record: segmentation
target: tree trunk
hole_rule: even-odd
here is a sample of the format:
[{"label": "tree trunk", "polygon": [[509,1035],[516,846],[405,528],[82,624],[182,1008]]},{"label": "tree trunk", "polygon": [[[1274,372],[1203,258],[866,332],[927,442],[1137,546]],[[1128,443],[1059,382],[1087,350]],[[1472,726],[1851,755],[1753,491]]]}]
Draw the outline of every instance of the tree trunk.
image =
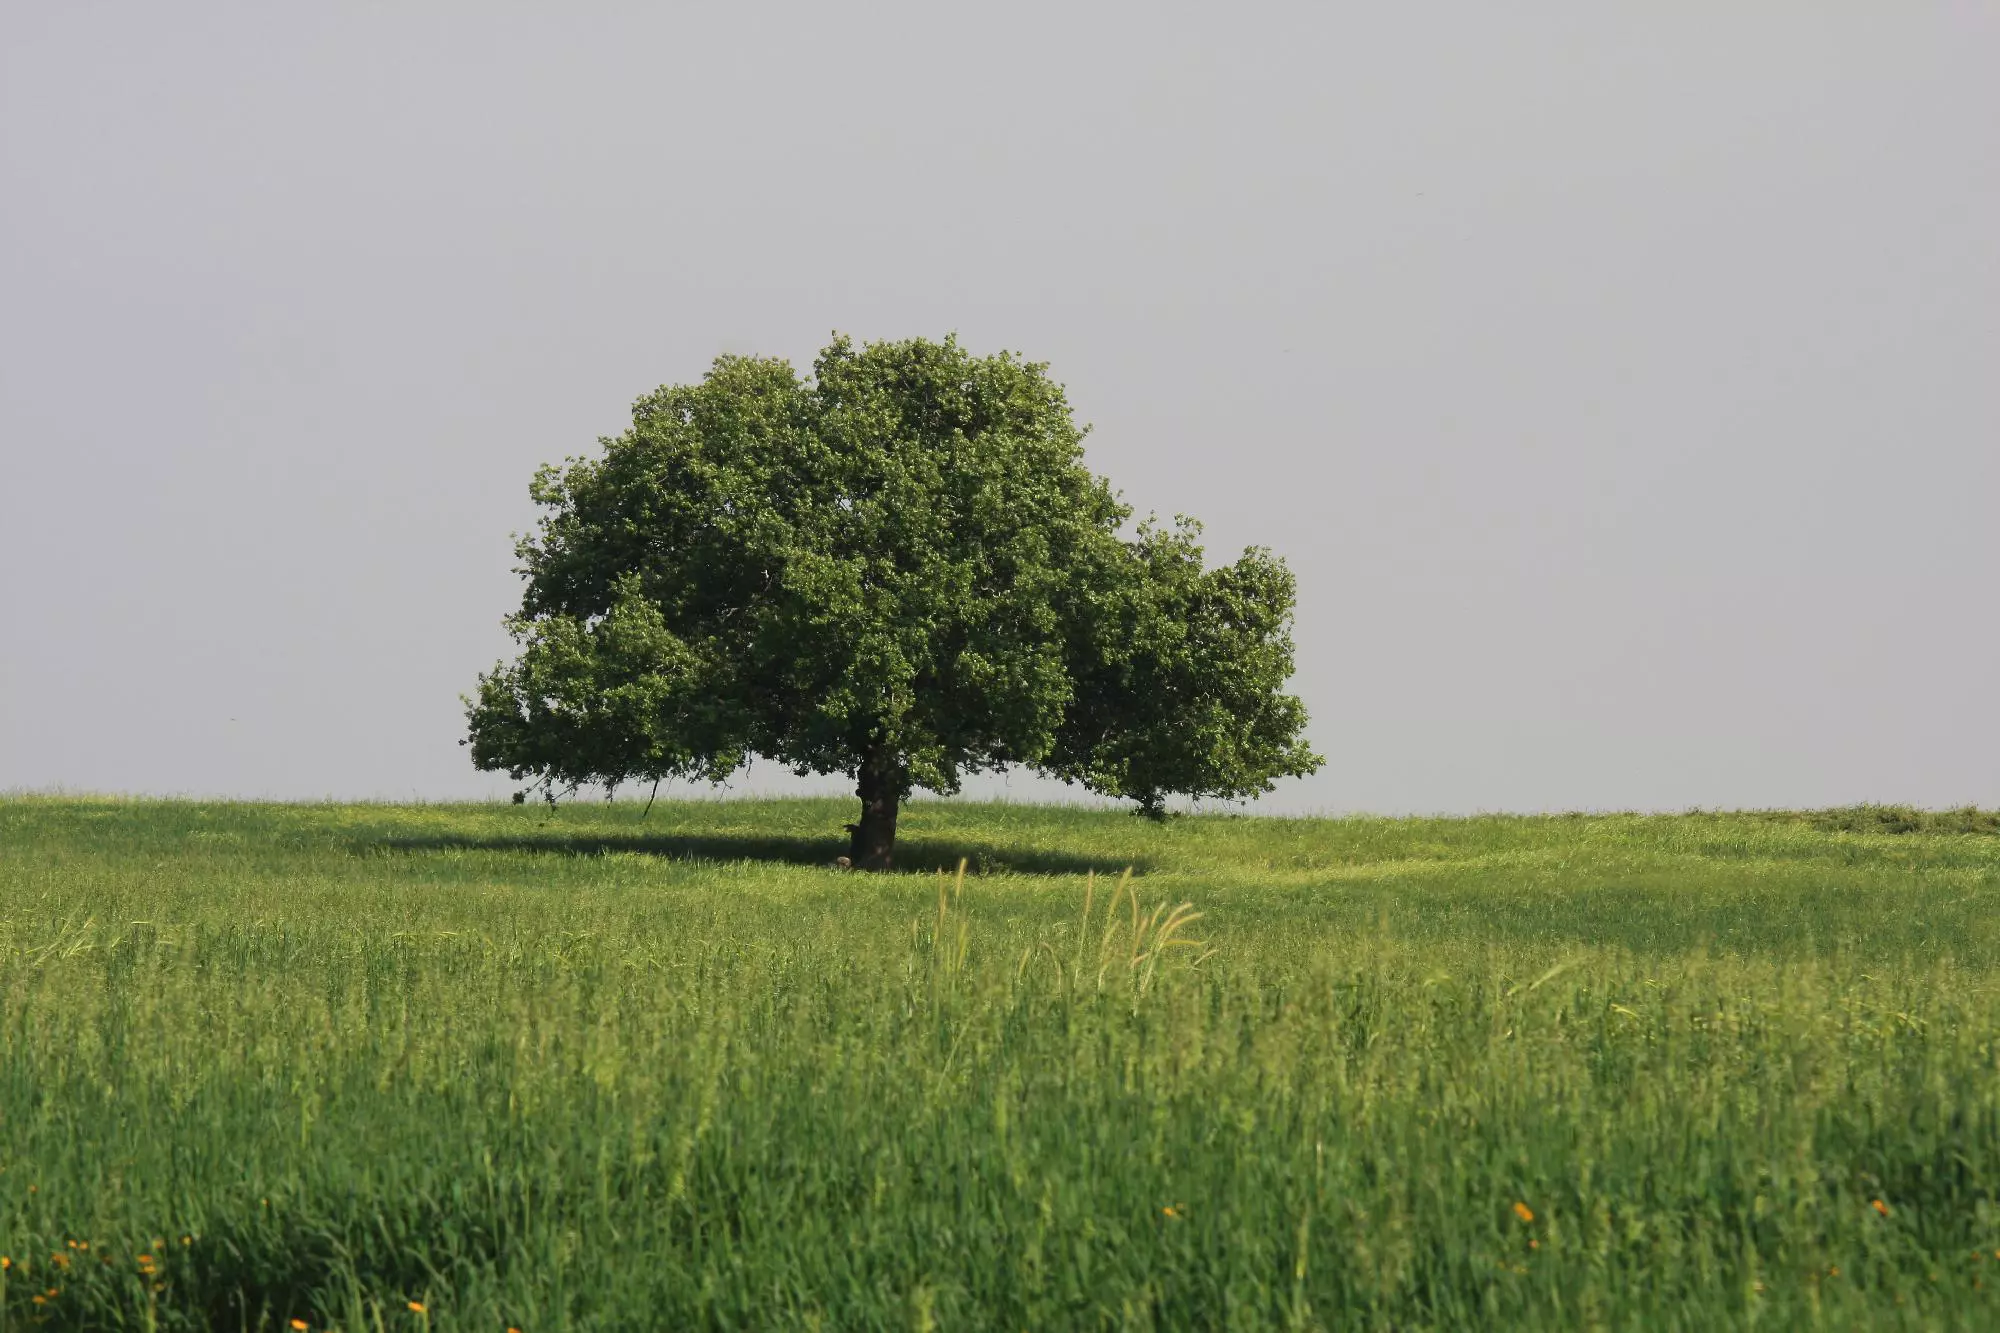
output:
[{"label": "tree trunk", "polygon": [[862,803],[860,822],[848,826],[851,833],[850,865],[855,869],[884,870],[891,869],[899,804],[902,794],[900,766],[893,754],[878,750],[865,757],[858,771],[857,793]]}]

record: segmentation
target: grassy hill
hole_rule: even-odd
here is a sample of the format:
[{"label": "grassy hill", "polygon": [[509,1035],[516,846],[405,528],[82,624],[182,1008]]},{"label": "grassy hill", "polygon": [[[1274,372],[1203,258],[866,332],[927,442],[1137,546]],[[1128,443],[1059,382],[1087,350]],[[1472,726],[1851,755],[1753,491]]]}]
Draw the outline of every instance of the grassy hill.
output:
[{"label": "grassy hill", "polygon": [[904,816],[898,875],[832,870],[849,802],[767,801],[624,807],[277,806],[20,798],[0,801],[0,1300],[7,1327],[414,1329],[753,1327],[2000,1327],[2000,818],[1901,811],[1437,820],[1188,818],[1157,826],[1112,812],[918,802]]}]

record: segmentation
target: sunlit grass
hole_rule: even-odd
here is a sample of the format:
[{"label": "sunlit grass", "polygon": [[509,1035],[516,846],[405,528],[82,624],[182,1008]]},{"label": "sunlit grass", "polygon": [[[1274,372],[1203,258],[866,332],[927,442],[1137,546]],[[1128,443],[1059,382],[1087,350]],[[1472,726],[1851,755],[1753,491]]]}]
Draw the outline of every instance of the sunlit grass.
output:
[{"label": "sunlit grass", "polygon": [[2000,1263],[2000,840],[1980,822],[1862,814],[1327,821],[1202,818],[1159,824],[1093,811],[918,803],[904,816],[901,875],[834,871],[846,804],[804,801],[577,808],[208,805],[27,798],[0,802],[0,1294],[9,1327],[456,1328],[1244,1326],[1429,1327],[1995,1327]]}]

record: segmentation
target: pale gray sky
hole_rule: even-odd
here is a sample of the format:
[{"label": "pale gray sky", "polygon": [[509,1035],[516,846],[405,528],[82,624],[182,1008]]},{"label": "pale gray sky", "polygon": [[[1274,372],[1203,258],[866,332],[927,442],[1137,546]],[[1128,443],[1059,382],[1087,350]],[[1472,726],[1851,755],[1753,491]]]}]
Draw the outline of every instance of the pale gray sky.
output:
[{"label": "pale gray sky", "polygon": [[437,798],[505,791],[466,763],[458,695],[508,647],[497,621],[518,599],[508,534],[531,522],[530,472],[623,428],[630,400],[734,350],[809,358],[835,328],[866,338],[944,334],[1050,361],[1094,431],[1088,456],[1140,508],[1204,518],[1215,555],[1266,543],[1300,575],[1299,676],[1326,772],[1282,789],[1265,808],[1393,811],[1824,804],[1870,800],[2000,805],[2000,5],[1897,2],[1098,5],[8,4],[0,31],[0,788]]}]

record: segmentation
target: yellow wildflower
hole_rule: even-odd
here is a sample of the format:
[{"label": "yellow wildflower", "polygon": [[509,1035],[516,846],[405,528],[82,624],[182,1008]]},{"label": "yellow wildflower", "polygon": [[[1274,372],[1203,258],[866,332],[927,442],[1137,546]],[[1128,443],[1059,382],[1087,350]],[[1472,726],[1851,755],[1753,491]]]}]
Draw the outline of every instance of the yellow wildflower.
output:
[{"label": "yellow wildflower", "polygon": [[1524,1202],[1518,1201],[1513,1204],[1513,1211],[1520,1220],[1525,1223],[1532,1223],[1535,1219],[1535,1214]]},{"label": "yellow wildflower", "polygon": [[1882,1199],[1878,1198],[1872,1201],[1871,1206],[1878,1214],[1885,1217],[1890,1214],[1890,1209]]}]

